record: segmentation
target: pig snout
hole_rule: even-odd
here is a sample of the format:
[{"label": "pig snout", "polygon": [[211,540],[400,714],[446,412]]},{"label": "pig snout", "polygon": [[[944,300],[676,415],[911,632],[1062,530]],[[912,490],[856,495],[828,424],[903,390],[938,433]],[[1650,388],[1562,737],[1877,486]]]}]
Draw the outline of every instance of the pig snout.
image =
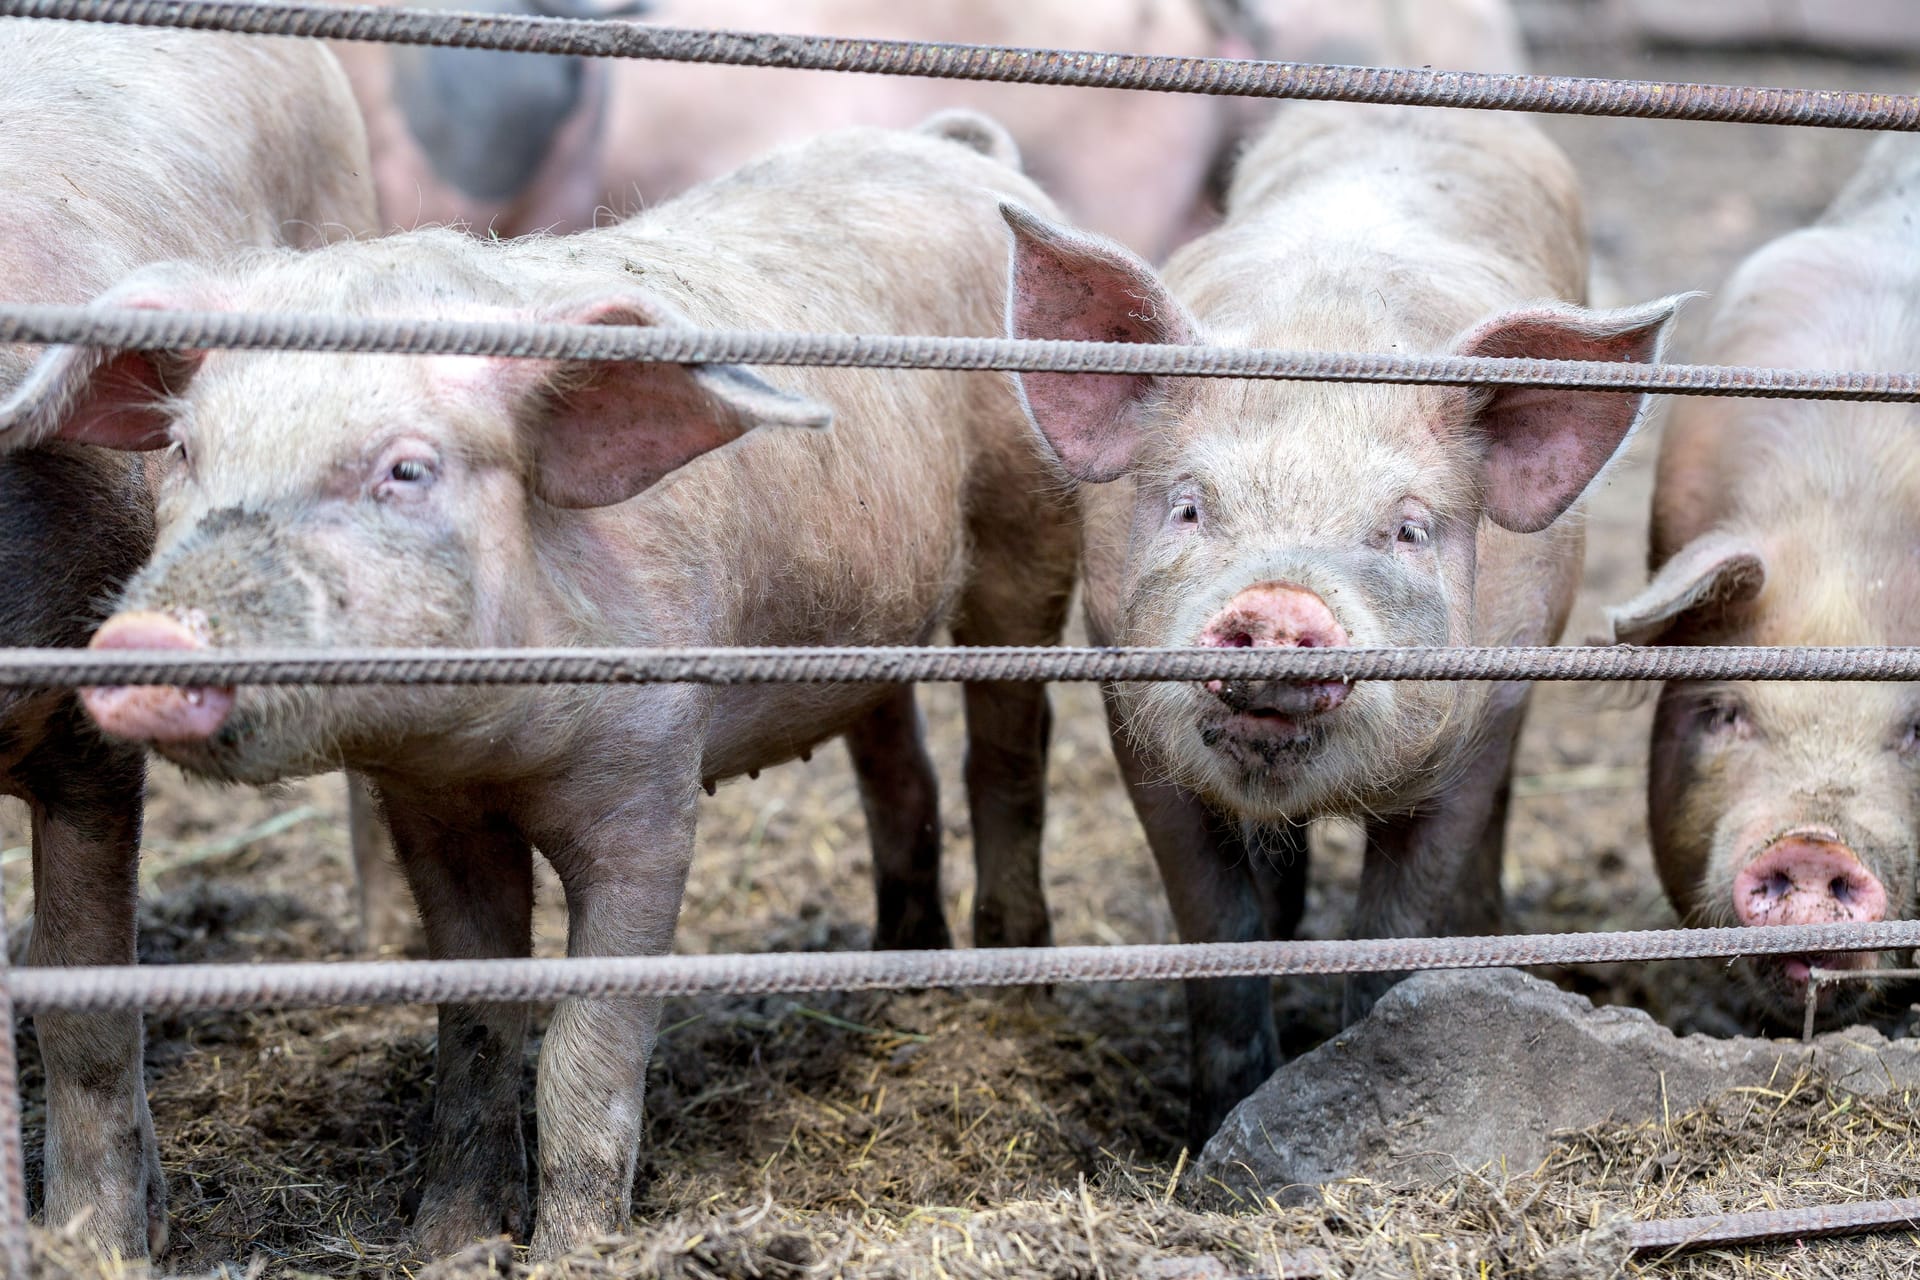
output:
[{"label": "pig snout", "polygon": [[[107,735],[151,743],[185,743],[205,740],[219,729],[233,706],[234,694],[232,688],[156,686],[84,687],[79,693],[90,715]],[[99,650],[198,650],[206,648],[203,623],[192,617],[182,618],[156,612],[134,612],[113,616],[95,635],[89,647]]]},{"label": "pig snout", "polygon": [[[1244,589],[1206,623],[1200,635],[1200,645],[1225,648],[1291,647],[1308,648],[1346,646],[1349,637],[1323,600],[1312,591],[1288,583],[1270,582]],[[1208,682],[1206,688],[1236,713],[1302,719],[1332,711],[1345,700],[1350,687],[1342,681],[1259,681],[1217,680]]]},{"label": "pig snout", "polygon": [[1735,882],[1735,907],[1738,918],[1746,925],[1781,925],[1883,920],[1888,902],[1884,887],[1847,846],[1817,833],[1793,833],[1773,841],[1740,872]]}]

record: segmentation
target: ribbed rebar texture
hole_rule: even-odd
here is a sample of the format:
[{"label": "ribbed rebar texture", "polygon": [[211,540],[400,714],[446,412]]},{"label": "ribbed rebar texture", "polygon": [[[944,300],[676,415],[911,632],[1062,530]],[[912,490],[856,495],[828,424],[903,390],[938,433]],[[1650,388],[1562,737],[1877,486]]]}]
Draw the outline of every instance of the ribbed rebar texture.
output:
[{"label": "ribbed rebar texture", "polygon": [[1740,1244],[1754,1244],[1920,1226],[1920,1199],[1908,1198],[1637,1222],[1628,1229],[1631,1249],[1641,1254]]},{"label": "ribbed rebar texture", "polygon": [[0,15],[414,44],[431,44],[545,53],[1283,99],[1330,100],[1585,115],[1900,130],[1920,128],[1920,100],[1913,95],[1296,63],[653,27],[622,21],[470,14],[310,3],[164,0],[0,0]]},{"label": "ribbed rebar texture", "polygon": [[[1042,371],[1418,385],[1501,385],[1708,396],[1899,402],[1920,401],[1920,374],[1894,371],[1834,371],[1505,358],[1296,351],[1172,345],[1046,341],[975,337],[822,334],[296,314],[142,310],[0,303],[0,343],[91,345],[122,349],[260,349],[374,353],[486,355],[523,358],[917,369]],[[0,433],[20,406],[0,402]]]},{"label": "ribbed rebar texture", "polygon": [[5,978],[19,1010],[218,1009],[471,1001],[491,1003],[637,995],[752,994],[935,987],[1009,986],[1269,975],[1335,974],[1859,951],[1906,951],[1920,944],[1920,921],[1455,938],[1146,945],[935,951],[212,965],[12,968]]},{"label": "ribbed rebar texture", "polygon": [[156,651],[41,649],[0,649],[0,688],[90,685],[418,685],[862,683],[1017,681],[1504,680],[1592,681],[1761,680],[1920,681],[1920,648],[1584,647],[1530,647],[1157,649],[1037,647],[602,649],[401,649]]}]

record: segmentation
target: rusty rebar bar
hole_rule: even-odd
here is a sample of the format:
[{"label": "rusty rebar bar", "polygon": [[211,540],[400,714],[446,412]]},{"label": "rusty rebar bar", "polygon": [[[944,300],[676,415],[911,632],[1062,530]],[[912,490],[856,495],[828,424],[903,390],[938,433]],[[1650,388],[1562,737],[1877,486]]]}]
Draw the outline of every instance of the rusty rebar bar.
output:
[{"label": "rusty rebar bar", "polygon": [[0,15],[345,40],[465,47],[560,55],[631,58],[858,73],[1279,99],[1324,100],[1581,115],[1911,131],[1920,127],[1920,99],[1910,94],[1738,86],[1684,82],[1303,63],[657,27],[616,19],[576,19],[255,0],[0,0]]}]

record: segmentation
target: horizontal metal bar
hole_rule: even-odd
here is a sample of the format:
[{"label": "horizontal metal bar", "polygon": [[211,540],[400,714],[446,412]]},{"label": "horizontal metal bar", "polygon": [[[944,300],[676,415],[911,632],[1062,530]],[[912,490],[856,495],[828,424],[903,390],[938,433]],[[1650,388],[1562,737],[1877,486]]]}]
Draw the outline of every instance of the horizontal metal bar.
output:
[{"label": "horizontal metal bar", "polygon": [[1183,944],[932,951],[155,966],[11,968],[4,981],[20,1010],[227,1009],[476,1001],[489,1003],[711,992],[749,994],[932,987],[982,987],[1271,975],[1337,974],[1859,951],[1907,951],[1920,944],[1920,921],[1455,938]]},{"label": "horizontal metal bar", "polygon": [[1920,127],[1920,99],[1910,94],[1735,86],[1699,83],[1267,61],[657,27],[625,21],[459,13],[317,3],[156,0],[0,0],[0,15],[393,43],[454,46],[562,55],[608,57],[1277,99],[1326,100],[1581,115],[1911,131]]},{"label": "horizontal metal bar", "polygon": [[[1067,342],[978,337],[823,334],[282,313],[179,311],[0,303],[0,343],[88,345],[119,349],[235,349],[410,354],[454,354],[543,359],[1147,375],[1414,385],[1546,387],[1629,393],[1882,402],[1920,402],[1920,374],[1894,371],[1837,371],[1441,355],[1323,352],[1159,344]],[[0,400],[0,434],[30,406]]]},{"label": "horizontal metal bar", "polygon": [[1631,1224],[1627,1230],[1631,1249],[1640,1254],[1764,1243],[1920,1227],[1920,1199],[1906,1198],[1645,1221]]},{"label": "horizontal metal bar", "polygon": [[889,647],[406,649],[228,649],[152,651],[0,648],[0,688],[93,685],[418,685],[874,683],[1010,681],[1037,682],[1334,680],[1757,681],[1920,681],[1920,648],[1620,647],[1249,648]]}]

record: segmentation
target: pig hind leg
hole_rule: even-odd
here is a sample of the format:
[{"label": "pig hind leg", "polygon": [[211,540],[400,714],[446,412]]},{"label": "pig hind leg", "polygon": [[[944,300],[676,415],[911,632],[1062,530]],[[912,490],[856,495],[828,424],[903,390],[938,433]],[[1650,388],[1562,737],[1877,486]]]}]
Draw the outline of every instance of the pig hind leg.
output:
[{"label": "pig hind leg", "polygon": [[[1052,719],[1047,685],[1037,682],[969,682],[964,688],[967,739],[965,774],[977,874],[972,924],[974,945],[985,947],[1042,947],[1052,942],[1041,869],[1047,765]],[[953,628],[955,642],[968,646],[1041,646],[1057,644],[1064,629],[1077,549],[1069,537],[1051,538],[1053,511],[1048,509],[1027,522],[1010,522],[1036,536],[1025,550],[980,543],[975,573]],[[1004,540],[1012,532],[1006,523],[995,525],[995,535]]]},{"label": "pig hind leg", "polygon": [[913,687],[901,685],[847,733],[847,741],[865,813],[872,852],[877,905],[874,947],[881,950],[949,948],[953,943],[942,909],[940,882],[940,824],[937,775],[927,751]]},{"label": "pig hind leg", "polygon": [[[437,1256],[504,1233],[519,1234],[527,1220],[526,1156],[521,1124],[521,1083],[529,1009],[521,1004],[444,1004],[439,1007],[434,1101],[415,1236],[422,1251]],[[513,958],[528,956],[531,947],[532,851],[526,839],[504,820],[472,817],[483,812],[479,805],[457,816],[433,812],[412,797],[387,790],[381,797],[402,868],[420,909],[429,955],[436,959]]]},{"label": "pig hind leg", "polygon": [[[77,703],[69,700],[47,740],[17,769],[31,806],[35,913],[26,959],[30,965],[128,965],[135,962],[137,878],[144,772],[142,751],[102,740],[84,721]],[[142,1024],[139,1012],[74,1013],[48,1010],[34,1018],[47,1078],[44,1219],[54,1229],[80,1218],[82,1236],[129,1259],[162,1252],[167,1238],[166,1197],[142,1070]]]},{"label": "pig hind leg", "polygon": [[[1297,837],[1300,855],[1291,861],[1305,877],[1304,829],[1266,828],[1257,833],[1261,851],[1251,849],[1239,821],[1218,813],[1192,792],[1160,779],[1152,764],[1135,752],[1110,698],[1109,719],[1116,755],[1166,889],[1180,938],[1186,942],[1238,942],[1263,940],[1272,924],[1287,923],[1289,891],[1278,885],[1263,894],[1256,859],[1275,859],[1289,840]],[[1188,1139],[1189,1149],[1197,1153],[1232,1108],[1268,1078],[1280,1063],[1270,980],[1261,976],[1186,981],[1190,1076]]]},{"label": "pig hind leg", "polygon": [[[1430,937],[1487,934],[1500,930],[1503,914],[1501,877],[1514,748],[1525,703],[1495,718],[1465,770],[1439,799],[1411,814],[1371,820],[1351,936],[1359,937]],[[1347,980],[1343,1016],[1349,1024],[1363,1016],[1405,973],[1355,974]]]}]

